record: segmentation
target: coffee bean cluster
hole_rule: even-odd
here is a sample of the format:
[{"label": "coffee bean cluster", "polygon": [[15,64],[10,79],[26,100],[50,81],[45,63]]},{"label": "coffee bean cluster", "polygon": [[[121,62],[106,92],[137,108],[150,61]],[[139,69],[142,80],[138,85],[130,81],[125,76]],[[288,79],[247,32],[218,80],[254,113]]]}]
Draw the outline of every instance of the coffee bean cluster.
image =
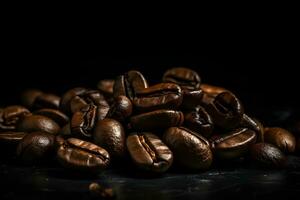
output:
[{"label": "coffee bean cluster", "polygon": [[188,68],[173,68],[166,71],[163,75],[160,83],[151,86],[141,72],[133,70],[119,76],[114,80],[100,80],[95,90],[82,87],[73,88],[65,92],[61,97],[34,89],[25,90],[21,96],[21,105],[13,105],[0,109],[0,143],[7,151],[16,153],[18,159],[25,163],[38,163],[42,161],[56,161],[66,168],[81,172],[98,173],[115,164],[119,165],[129,161],[135,165],[138,169],[155,173],[166,172],[172,165],[184,170],[193,170],[204,171],[210,169],[213,163],[227,162],[243,157],[260,166],[272,168],[281,168],[285,166],[286,155],[300,150],[300,140],[296,141],[295,136],[285,129],[274,127],[264,127],[260,121],[247,115],[243,105],[236,95],[224,88],[202,83],[198,73]]}]

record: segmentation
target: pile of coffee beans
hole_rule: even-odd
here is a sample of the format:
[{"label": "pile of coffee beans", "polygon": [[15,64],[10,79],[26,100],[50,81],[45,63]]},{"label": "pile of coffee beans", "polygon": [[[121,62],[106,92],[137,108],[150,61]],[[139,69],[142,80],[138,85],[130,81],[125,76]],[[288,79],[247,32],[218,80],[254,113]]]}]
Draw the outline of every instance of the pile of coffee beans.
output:
[{"label": "pile of coffee beans", "polygon": [[[11,153],[16,154],[18,160],[27,164],[38,164],[42,162],[56,162],[66,168],[79,172],[99,173],[112,166],[130,162],[138,169],[154,173],[162,173],[175,166],[180,169],[202,171],[208,170],[215,164],[242,158],[258,166],[273,168],[284,168],[287,154],[293,154],[300,151],[300,139],[296,140],[295,136],[285,129],[277,127],[264,127],[260,121],[250,116],[246,113],[243,105],[236,95],[227,89],[220,87],[201,83],[201,79],[198,73],[188,68],[173,68],[166,71],[163,75],[160,83],[151,86],[141,72],[133,70],[119,76],[114,80],[101,80],[97,85],[97,89],[90,89],[82,87],[73,88],[65,92],[61,97],[54,94],[46,93],[36,89],[28,89],[21,94],[21,105],[12,105],[0,109],[0,145],[5,148],[7,154]],[[91,187],[100,191],[96,184]]]}]

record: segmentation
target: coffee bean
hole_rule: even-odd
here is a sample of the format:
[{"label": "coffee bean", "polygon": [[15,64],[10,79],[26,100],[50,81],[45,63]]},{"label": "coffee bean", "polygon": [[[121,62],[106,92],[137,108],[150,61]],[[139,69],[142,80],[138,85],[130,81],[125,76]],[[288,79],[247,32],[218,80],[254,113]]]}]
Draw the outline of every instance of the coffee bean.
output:
[{"label": "coffee bean", "polygon": [[250,153],[252,160],[261,166],[271,168],[282,168],[284,165],[286,160],[286,156],[284,155],[280,149],[275,146],[271,144],[265,143],[259,143],[252,145],[250,149]]},{"label": "coffee bean", "polygon": [[173,160],[173,156],[171,150],[155,135],[151,133],[147,132],[140,133],[133,133],[128,136],[126,142],[128,150],[133,161],[139,168],[150,171],[157,172],[163,172],[167,171],[172,164]]},{"label": "coffee bean", "polygon": [[130,116],[131,116],[133,108],[131,101],[125,96],[118,96],[114,101],[110,107],[110,108],[106,116],[108,118],[116,119],[117,120],[121,122],[125,122],[126,119]]},{"label": "coffee bean", "polygon": [[286,153],[291,153],[295,151],[296,144],[296,140],[294,136],[288,131],[282,128],[274,127],[270,128],[265,128],[264,139],[265,142],[268,143],[272,144],[278,147],[282,151]]},{"label": "coffee bean", "polygon": [[29,132],[42,131],[54,134],[56,134],[59,132],[60,128],[58,124],[51,119],[47,117],[40,115],[31,115],[24,117],[17,125],[16,130],[23,132]]},{"label": "coffee bean", "polygon": [[70,138],[65,140],[62,145],[58,148],[57,153],[57,157],[59,162],[64,166],[71,169],[83,171],[88,172],[100,172],[108,167],[110,160],[110,156],[106,150],[92,143],[84,141],[79,139],[74,138]]},{"label": "coffee bean", "polygon": [[184,121],[185,126],[190,129],[206,137],[209,137],[212,133],[214,129],[214,126],[212,120],[210,116],[205,110],[203,107],[196,107],[198,108],[194,111],[189,112],[185,114]]},{"label": "coffee bean", "polygon": [[165,143],[172,151],[174,156],[174,160],[182,166],[190,169],[207,170],[211,166],[213,157],[210,147],[209,142],[205,138],[198,134],[186,128],[182,127],[172,127],[167,129],[163,136],[163,140]]},{"label": "coffee bean", "polygon": [[98,199],[98,198],[103,199],[101,198],[106,199],[111,199],[115,198],[115,194],[112,188],[108,188],[101,185],[97,183],[94,182],[90,184],[89,187],[90,194],[94,197]]},{"label": "coffee bean", "polygon": [[23,132],[15,132],[9,131],[7,132],[1,132],[0,135],[0,144],[1,144],[0,146],[2,147],[7,145],[8,146],[10,145],[15,147],[22,139],[27,133]]},{"label": "coffee bean", "polygon": [[17,155],[22,161],[27,162],[34,162],[39,161],[45,159],[47,159],[50,154],[53,153],[54,147],[54,141],[55,135],[44,132],[39,131],[37,132],[30,133],[25,135],[19,143],[17,149]]},{"label": "coffee bean", "polygon": [[197,90],[183,90],[183,98],[181,106],[184,109],[191,110],[200,105],[201,105],[204,92],[200,89]]},{"label": "coffee bean", "polygon": [[54,94],[46,93],[42,93],[36,97],[34,101],[33,106],[36,109],[45,108],[49,108],[58,109],[59,107],[60,101],[60,97]]},{"label": "coffee bean", "polygon": [[105,80],[100,80],[97,85],[97,87],[100,91],[100,92],[106,96],[110,97],[114,94],[113,93],[114,80],[110,79],[103,79]]},{"label": "coffee bean", "polygon": [[71,101],[74,97],[79,96],[86,93],[87,89],[86,88],[78,87],[76,88],[74,88],[67,91],[62,97],[60,103],[60,108],[64,113],[69,114],[71,113],[71,109],[70,104]]},{"label": "coffee bean", "polygon": [[140,112],[144,112],[151,111],[159,109],[175,109],[180,106],[180,105],[182,101],[182,96],[181,89],[178,85],[170,83],[161,83],[147,88],[136,90],[135,95],[135,97],[133,101],[133,104],[136,110]]},{"label": "coffee bean", "polygon": [[238,129],[230,132],[230,133],[216,137],[211,141],[211,145],[215,156],[221,159],[232,159],[240,157],[246,154],[249,150],[250,146],[256,142],[256,133],[252,130],[245,128],[240,128]]},{"label": "coffee bean", "polygon": [[22,91],[21,98],[22,105],[27,106],[25,107],[30,108],[32,107],[34,103],[36,98],[43,93],[43,92],[37,89],[28,89],[23,92]]},{"label": "coffee bean", "polygon": [[243,116],[239,125],[241,127],[250,128],[248,129],[254,130],[257,134],[257,140],[258,142],[262,142],[264,141],[263,136],[264,138],[264,128],[262,124],[256,119],[254,119],[245,114],[243,114]]},{"label": "coffee bean", "polygon": [[163,110],[158,110],[145,113],[133,116],[130,119],[130,123],[131,127],[135,130],[141,131],[145,131],[157,129],[158,130],[174,126],[181,126],[184,120],[184,116],[182,112],[178,111],[171,110],[167,110],[161,109]]},{"label": "coffee bean", "polygon": [[106,149],[109,153],[112,159],[115,159],[124,157],[126,148],[125,141],[125,134],[122,124],[117,121],[113,119],[109,119],[107,118],[105,119],[97,122],[93,133],[93,139],[94,143]]},{"label": "coffee bean", "polygon": [[33,114],[46,116],[47,117],[51,119],[57,123],[62,127],[63,126],[69,122],[69,117],[62,112],[56,109],[46,108],[42,109],[41,109],[33,112]]},{"label": "coffee bean", "polygon": [[0,131],[11,131],[16,130],[16,126],[19,121],[26,116],[30,115],[30,111],[24,107],[23,106],[13,105],[14,106],[9,106],[1,110],[0,111]]}]

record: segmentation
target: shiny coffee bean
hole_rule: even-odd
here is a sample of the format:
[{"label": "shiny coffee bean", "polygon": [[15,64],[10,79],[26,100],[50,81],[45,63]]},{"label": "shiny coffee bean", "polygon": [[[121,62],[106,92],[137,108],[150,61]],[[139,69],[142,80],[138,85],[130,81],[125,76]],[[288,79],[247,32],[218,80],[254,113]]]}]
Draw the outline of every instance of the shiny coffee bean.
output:
[{"label": "shiny coffee bean", "polygon": [[207,105],[206,109],[212,118],[214,123],[219,126],[223,128],[230,129],[237,127],[237,126],[240,122],[243,116],[244,112],[243,106],[239,100],[236,96],[229,92],[223,92],[216,96],[214,100],[209,104]]},{"label": "shiny coffee bean", "polygon": [[33,106],[35,109],[48,108],[58,109],[59,107],[60,101],[60,97],[54,94],[46,93],[42,93],[42,94],[37,96],[34,101]]},{"label": "shiny coffee bean", "polygon": [[106,96],[111,97],[113,94],[113,90],[114,80],[110,79],[103,79],[105,80],[100,80],[97,85],[97,87],[100,91],[100,92]]},{"label": "shiny coffee bean", "polygon": [[135,96],[136,89],[137,90],[143,89],[148,87],[148,84],[146,80],[143,75],[139,72],[137,71],[131,70],[124,75],[118,76],[115,81],[113,89],[113,94],[116,99],[119,96],[125,96],[132,100]]},{"label": "shiny coffee bean", "polygon": [[185,114],[184,121],[184,125],[188,128],[206,137],[209,137],[212,133],[214,129],[213,121],[212,120],[210,116],[205,110],[203,107],[198,107],[193,111],[189,112]]},{"label": "shiny coffee bean", "polygon": [[173,68],[166,71],[163,76],[163,82],[168,82],[175,83],[179,85],[180,85],[183,90],[185,89],[192,90],[196,90],[200,88],[201,81],[200,77],[197,72],[194,71],[190,69],[181,67],[177,67],[179,68]]},{"label": "shiny coffee bean", "polygon": [[202,103],[203,94],[204,94],[202,90],[200,89],[196,90],[183,90],[183,98],[181,106],[184,109],[191,110],[196,107]]},{"label": "shiny coffee bean", "polygon": [[60,163],[65,167],[77,170],[88,172],[100,172],[105,169],[109,165],[110,159],[108,152],[104,149],[92,143],[84,141],[79,139],[74,138],[70,138],[65,140],[62,145],[58,148],[57,153],[57,158]]},{"label": "shiny coffee bean", "polygon": [[107,118],[97,122],[93,133],[93,139],[94,143],[102,147],[108,151],[112,159],[120,158],[124,157],[126,148],[125,141],[125,134],[124,129],[121,123],[113,119],[111,119]]},{"label": "shiny coffee bean", "polygon": [[214,99],[215,97],[221,93],[226,92],[230,92],[227,89],[220,87],[207,84],[201,84],[201,88],[203,92],[203,95],[202,100],[201,100],[203,105],[207,105],[211,103]]},{"label": "shiny coffee bean", "polygon": [[181,89],[178,85],[171,83],[160,83],[147,88],[136,90],[135,94],[135,98],[133,100],[133,104],[135,108],[138,112],[144,112],[156,110],[161,109],[175,109],[180,106],[180,105],[182,101],[182,94]]},{"label": "shiny coffee bean", "polygon": [[0,111],[0,130],[5,131],[15,130],[17,124],[21,119],[30,114],[30,111],[24,107],[23,106],[13,105],[14,106],[9,106],[1,110]]},{"label": "shiny coffee bean", "polygon": [[23,92],[22,91],[21,97],[21,101],[22,105],[26,106],[27,108],[31,108],[33,105],[35,101],[35,99],[43,93],[41,90],[35,89],[28,89]]},{"label": "shiny coffee bean", "polygon": [[70,104],[71,101],[74,97],[79,96],[86,93],[87,89],[86,88],[79,87],[71,89],[66,92],[65,93],[62,97],[60,103],[60,108],[64,113],[69,114],[71,113],[71,109]]},{"label": "shiny coffee bean", "polygon": [[0,141],[1,147],[5,146],[9,146],[10,145],[15,147],[22,139],[27,133],[23,132],[15,132],[9,131],[7,132],[1,132],[0,135]]},{"label": "shiny coffee bean", "polygon": [[249,128],[250,129],[255,131],[257,135],[257,140],[258,142],[262,142],[264,141],[263,136],[264,138],[264,128],[261,122],[260,122],[256,119],[252,118],[245,114],[244,113],[241,121],[239,125],[241,127]]},{"label": "shiny coffee bean", "polygon": [[282,168],[284,165],[286,160],[286,156],[284,154],[280,149],[275,146],[271,144],[265,143],[258,143],[253,145],[252,145],[250,149],[250,153],[251,159],[259,165],[264,167],[273,168]]},{"label": "shiny coffee bean", "polygon": [[92,131],[97,120],[97,108],[95,105],[91,104],[89,105],[88,105],[80,111],[74,113],[71,120],[71,133],[79,137],[92,137]]},{"label": "shiny coffee bean", "polygon": [[157,129],[162,129],[174,126],[181,126],[184,120],[184,116],[182,112],[178,111],[171,110],[167,110],[161,109],[163,110],[158,110],[145,113],[133,116],[130,119],[130,123],[131,127],[135,130],[141,131],[145,131]]},{"label": "shiny coffee bean", "polygon": [[211,151],[209,142],[205,138],[198,134],[186,128],[182,127],[172,127],[167,129],[163,136],[163,140],[168,147],[170,148],[173,153],[175,162],[179,163],[182,166],[192,169],[207,170],[211,166],[213,158],[212,152]]},{"label": "shiny coffee bean", "polygon": [[39,161],[43,159],[47,159],[50,154],[53,153],[54,147],[54,143],[55,135],[44,132],[38,131],[39,132],[35,132],[27,134],[23,137],[23,138],[19,143],[17,149],[17,155],[22,161],[27,162],[32,162]]},{"label": "shiny coffee bean", "polygon": [[131,116],[133,108],[131,101],[125,96],[118,96],[114,101],[110,107],[110,108],[106,116],[106,118],[110,118],[115,119],[121,122],[125,122],[126,119],[130,116]]},{"label": "shiny coffee bean", "polygon": [[56,109],[46,108],[42,109],[40,109],[36,111],[33,112],[33,114],[38,115],[42,115],[47,117],[53,120],[57,123],[62,127],[63,126],[69,122],[69,117],[62,112]]},{"label": "shiny coffee bean", "polygon": [[256,142],[256,133],[252,130],[245,128],[240,128],[238,129],[233,131],[227,134],[216,137],[211,141],[211,144],[214,154],[217,157],[221,159],[232,159],[240,157],[244,155],[249,150],[250,146]]},{"label": "shiny coffee bean", "polygon": [[163,172],[167,171],[172,164],[173,160],[173,155],[170,149],[155,135],[151,133],[147,132],[143,132],[141,133],[133,133],[128,136],[126,142],[128,150],[133,162],[141,169],[156,172]]},{"label": "shiny coffee bean", "polygon": [[296,144],[296,140],[294,136],[288,131],[282,128],[274,127],[270,128],[265,128],[264,136],[264,140],[267,144],[268,143],[272,144],[276,146],[280,149],[285,153],[291,153],[295,151]]},{"label": "shiny coffee bean", "polygon": [[49,118],[41,115],[31,115],[24,117],[17,125],[17,130],[23,132],[31,132],[40,131],[56,134],[60,131],[60,127],[59,126],[56,122]]}]

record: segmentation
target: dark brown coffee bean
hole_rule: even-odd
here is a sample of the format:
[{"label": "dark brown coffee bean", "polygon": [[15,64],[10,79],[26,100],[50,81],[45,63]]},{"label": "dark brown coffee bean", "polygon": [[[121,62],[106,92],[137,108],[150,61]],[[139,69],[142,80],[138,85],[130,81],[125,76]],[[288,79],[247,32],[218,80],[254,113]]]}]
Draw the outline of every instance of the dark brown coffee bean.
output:
[{"label": "dark brown coffee bean", "polygon": [[115,81],[113,89],[113,94],[115,98],[119,96],[125,96],[132,100],[135,96],[136,89],[137,90],[147,88],[148,86],[146,79],[144,77],[140,72],[132,70],[132,71],[127,72],[125,75],[118,76]]},{"label": "dark brown coffee bean", "polygon": [[221,93],[226,92],[231,92],[226,89],[221,87],[220,87],[207,84],[201,84],[201,88],[203,92],[202,103],[203,105],[207,105],[211,103],[215,98],[215,97]]},{"label": "dark brown coffee bean", "polygon": [[181,126],[184,120],[184,116],[183,113],[179,111],[169,110],[165,110],[161,109],[163,110],[158,110],[145,113],[133,116],[130,119],[130,123],[131,127],[135,130],[141,131],[145,131],[157,129],[157,130],[166,128],[174,126]]},{"label": "dark brown coffee bean", "polygon": [[284,155],[280,149],[275,146],[271,144],[265,143],[258,143],[253,145],[252,145],[250,149],[250,153],[252,160],[256,162],[258,165],[271,168],[282,168],[284,165],[286,160],[286,156]]},{"label": "dark brown coffee bean", "polygon": [[95,127],[93,134],[93,139],[94,143],[106,149],[109,153],[112,159],[124,157],[126,148],[125,141],[125,134],[122,124],[117,121],[113,119],[109,119],[107,118],[100,121],[98,121]]},{"label": "dark brown coffee bean", "polygon": [[71,130],[72,134],[74,134],[79,137],[92,137],[92,131],[97,120],[97,108],[95,105],[91,104],[90,104],[80,111],[74,113],[71,120]]},{"label": "dark brown coffee bean", "polygon": [[15,132],[10,131],[6,132],[1,132],[0,135],[0,143],[2,148],[5,145],[11,145],[16,146],[22,139],[27,133],[23,132]]},{"label": "dark brown coffee bean", "polygon": [[60,128],[58,124],[51,119],[47,117],[39,115],[31,115],[24,117],[17,125],[17,130],[23,132],[29,132],[42,131],[54,134],[57,134],[60,130]]},{"label": "dark brown coffee bean", "polygon": [[216,96],[214,100],[211,103],[207,105],[206,109],[212,118],[214,123],[219,126],[223,128],[230,129],[235,128],[240,122],[243,116],[244,112],[243,106],[239,100],[236,96],[229,92],[223,92]]},{"label": "dark brown coffee bean", "polygon": [[257,141],[260,142],[264,142],[264,138],[263,140],[264,134],[264,128],[261,122],[260,122],[256,119],[254,119],[245,114],[243,114],[243,116],[239,126],[242,127],[248,128],[255,131],[257,134]]},{"label": "dark brown coffee bean", "polygon": [[97,183],[94,182],[89,185],[89,189],[91,196],[92,196],[98,199],[112,199],[116,197],[116,196],[112,188],[108,188],[101,185]]},{"label": "dark brown coffee bean", "polygon": [[191,110],[196,107],[202,103],[203,93],[204,92],[200,89],[196,90],[183,90],[183,98],[181,108]]},{"label": "dark brown coffee bean", "polygon": [[182,127],[172,127],[167,129],[163,136],[163,140],[171,150],[174,156],[174,160],[181,165],[188,168],[192,169],[207,170],[211,165],[213,158],[212,152],[211,151],[209,142],[205,138],[198,134],[186,128]]},{"label": "dark brown coffee bean", "polygon": [[22,92],[21,97],[22,106],[23,105],[27,107],[27,108],[31,108],[33,105],[36,98],[43,93],[43,92],[37,89],[29,89]]},{"label": "dark brown coffee bean", "polygon": [[161,83],[150,87],[142,89],[136,90],[135,94],[135,98],[133,100],[133,104],[136,110],[140,112],[144,112],[151,111],[159,109],[175,109],[180,106],[180,105],[182,101],[182,94],[181,89],[178,85],[171,83]]},{"label": "dark brown coffee bean", "polygon": [[295,151],[296,144],[296,140],[294,136],[288,131],[282,128],[274,127],[270,128],[265,128],[264,139],[265,142],[268,143],[272,144],[278,147],[282,151],[286,153],[291,153]]},{"label": "dark brown coffee bean", "polygon": [[97,85],[97,87],[100,91],[100,92],[106,96],[111,97],[113,94],[113,90],[114,80],[110,79],[103,79],[105,80],[100,80]]},{"label": "dark brown coffee bean", "polygon": [[69,114],[71,113],[71,109],[70,104],[71,101],[74,97],[79,96],[86,93],[87,89],[86,88],[78,87],[76,88],[74,88],[67,91],[62,97],[60,103],[60,109],[65,112],[63,113]]},{"label": "dark brown coffee bean", "polygon": [[197,72],[194,71],[190,69],[181,67],[177,67],[179,68],[173,68],[166,71],[163,76],[163,82],[168,82],[175,83],[181,86],[182,89],[195,90],[199,89],[200,87],[201,81],[200,77]]},{"label": "dark brown coffee bean", "polygon": [[167,171],[172,164],[173,160],[173,155],[170,149],[155,135],[147,132],[137,133],[130,134],[127,138],[127,142],[126,140],[128,150],[133,161],[139,168],[150,171],[157,172],[163,172]]},{"label": "dark brown coffee bean", "polygon": [[186,127],[206,137],[209,137],[212,133],[214,129],[214,127],[213,122],[209,114],[207,113],[203,107],[197,107],[195,111],[188,112],[185,116],[184,123]]},{"label": "dark brown coffee bean", "polygon": [[9,106],[1,110],[0,111],[0,132],[1,130],[3,131],[16,130],[16,125],[21,119],[30,114],[30,111],[24,107],[23,106],[13,105],[14,106]]},{"label": "dark brown coffee bean", "polygon": [[106,150],[92,143],[84,141],[79,139],[74,138],[70,138],[64,141],[63,145],[61,145],[57,151],[57,157],[59,162],[64,166],[72,169],[79,170],[87,172],[100,172],[108,166],[110,161],[110,156]]},{"label": "dark brown coffee bean", "polygon": [[216,137],[212,140],[211,145],[214,153],[218,158],[223,159],[232,159],[240,157],[244,155],[249,150],[250,146],[256,142],[256,133],[252,130],[245,128],[242,128],[235,130],[227,134]]},{"label": "dark brown coffee bean", "polygon": [[110,108],[106,116],[108,118],[116,119],[117,120],[121,122],[125,122],[126,119],[130,116],[131,116],[133,108],[131,101],[125,96],[120,96],[116,98],[110,107]]},{"label": "dark brown coffee bean", "polygon": [[37,96],[34,101],[33,106],[35,109],[48,108],[58,109],[59,107],[60,101],[60,97],[54,94],[46,93],[42,93],[42,94]]},{"label": "dark brown coffee bean", "polygon": [[31,133],[25,135],[21,141],[19,143],[17,149],[17,154],[20,159],[25,162],[30,162],[39,161],[43,159],[47,159],[50,154],[53,153],[54,147],[54,141],[55,135],[44,132],[40,132],[39,130],[39,132],[35,132]]},{"label": "dark brown coffee bean", "polygon": [[62,112],[56,109],[46,108],[42,109],[41,109],[34,112],[33,114],[46,116],[47,117],[53,120],[58,123],[61,127],[63,126],[69,122],[69,117]]}]

